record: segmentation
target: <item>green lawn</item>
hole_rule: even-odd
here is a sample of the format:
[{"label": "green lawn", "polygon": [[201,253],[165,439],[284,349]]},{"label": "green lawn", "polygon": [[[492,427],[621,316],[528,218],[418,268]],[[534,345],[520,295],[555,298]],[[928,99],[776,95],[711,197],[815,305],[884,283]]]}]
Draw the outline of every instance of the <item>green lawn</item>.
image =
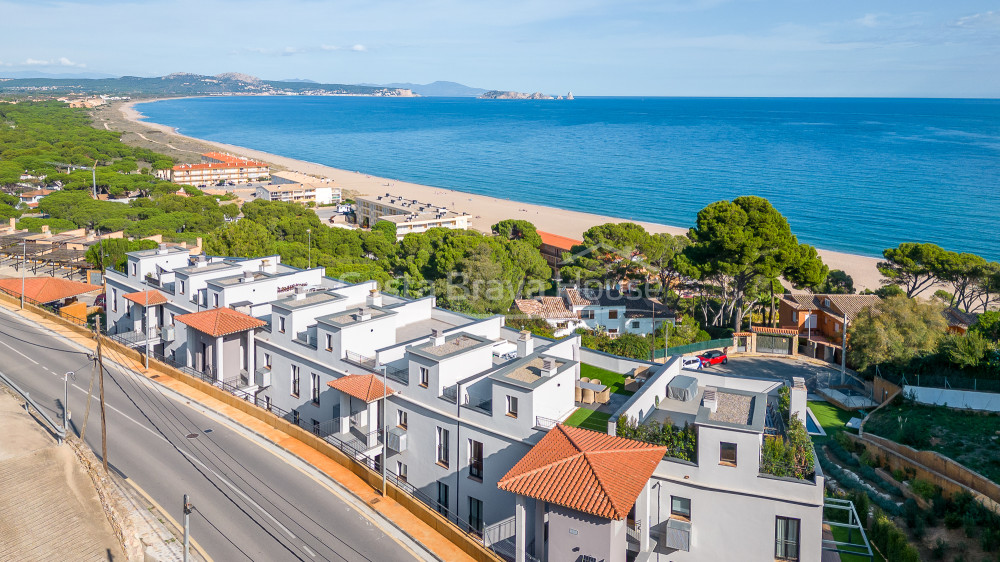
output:
[{"label": "green lawn", "polygon": [[846,429],[846,424],[851,418],[857,416],[854,413],[840,409],[833,405],[827,402],[809,402],[808,407],[813,413],[819,423],[827,434],[826,437],[820,436],[812,436],[814,443],[820,446],[829,439],[833,439],[835,434]]},{"label": "green lawn", "polygon": [[610,388],[612,393],[620,394],[626,396],[630,396],[635,393],[624,390],[624,375],[603,369],[587,364],[580,364],[580,374],[581,378],[588,378],[592,380],[596,379]]},{"label": "green lawn", "polygon": [[596,411],[584,408],[579,408],[563,422],[566,425],[584,428],[603,433],[607,433],[607,423],[611,414]]},{"label": "green lawn", "polygon": [[940,406],[929,406],[906,402],[884,408],[871,417],[865,427],[866,431],[922,450],[932,450],[950,458],[994,481],[1000,481],[1000,439],[994,439],[996,430],[1000,425],[1000,414],[958,410]]},{"label": "green lawn", "polygon": [[[840,553],[841,562],[885,562],[885,559],[872,547],[873,559],[867,557],[853,554],[848,554]],[[832,531],[834,536],[834,540],[841,542],[848,542],[848,529],[841,527],[831,526]],[[854,530],[850,540],[855,544],[860,543],[860,533]],[[850,549],[853,550],[861,550],[859,549]],[[841,547],[846,549],[847,547]]]}]

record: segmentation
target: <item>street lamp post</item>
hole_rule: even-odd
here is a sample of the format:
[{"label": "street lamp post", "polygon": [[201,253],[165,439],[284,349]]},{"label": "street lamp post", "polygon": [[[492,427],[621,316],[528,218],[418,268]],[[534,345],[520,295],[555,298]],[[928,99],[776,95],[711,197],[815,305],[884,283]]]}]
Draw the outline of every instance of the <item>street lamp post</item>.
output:
[{"label": "street lamp post", "polygon": [[25,289],[25,272],[24,270],[26,266],[26,240],[22,240],[22,244],[23,248],[22,252],[21,275],[21,289],[20,308],[23,309],[24,308],[25,296],[24,297]]}]

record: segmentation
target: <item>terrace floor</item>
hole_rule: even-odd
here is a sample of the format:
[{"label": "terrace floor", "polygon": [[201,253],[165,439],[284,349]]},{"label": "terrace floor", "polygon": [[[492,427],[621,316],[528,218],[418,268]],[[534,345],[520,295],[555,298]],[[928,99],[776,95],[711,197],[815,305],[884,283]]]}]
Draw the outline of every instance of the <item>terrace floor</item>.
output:
[{"label": "terrace floor", "polygon": [[625,379],[624,375],[587,364],[580,364],[581,377],[608,386],[611,391],[610,399],[607,404],[590,404],[576,403],[578,409],[566,419],[563,423],[567,425],[603,432],[607,432],[607,423],[611,415],[618,410],[635,393],[624,389]]}]

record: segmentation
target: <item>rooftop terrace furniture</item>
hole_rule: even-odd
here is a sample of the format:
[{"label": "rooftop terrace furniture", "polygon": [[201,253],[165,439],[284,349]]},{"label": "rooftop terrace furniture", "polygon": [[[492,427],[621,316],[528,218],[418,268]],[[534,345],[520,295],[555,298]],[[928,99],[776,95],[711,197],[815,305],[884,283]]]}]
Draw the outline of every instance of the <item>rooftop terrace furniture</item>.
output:
[{"label": "rooftop terrace furniture", "polygon": [[583,389],[588,389],[596,393],[601,392],[608,390],[608,387],[595,379],[596,382],[582,382],[578,385]]},{"label": "rooftop terrace furniture", "polygon": [[609,388],[605,388],[603,391],[595,393],[595,402],[602,404],[607,404],[610,402],[610,398],[611,392]]},{"label": "rooftop terrace furniture", "polygon": [[580,386],[576,384],[575,389],[575,402],[577,402],[578,403],[582,401],[582,390]]},{"label": "rooftop terrace furniture", "polygon": [[584,383],[588,383],[590,382],[590,378],[586,377],[581,377],[579,381],[581,384]]},{"label": "rooftop terrace furniture", "polygon": [[698,380],[692,377],[684,375],[677,375],[667,384],[667,394],[668,398],[683,401],[689,401],[694,399],[698,392]]},{"label": "rooftop terrace furniture", "polygon": [[581,402],[584,404],[590,404],[594,403],[595,394],[593,390],[588,388],[581,388]]}]

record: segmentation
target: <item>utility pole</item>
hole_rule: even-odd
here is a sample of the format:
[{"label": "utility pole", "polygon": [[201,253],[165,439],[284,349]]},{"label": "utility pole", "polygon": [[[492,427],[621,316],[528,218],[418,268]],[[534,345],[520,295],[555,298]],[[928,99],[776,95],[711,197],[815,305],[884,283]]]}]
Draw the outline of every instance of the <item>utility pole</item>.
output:
[{"label": "utility pole", "polygon": [[26,266],[26,240],[22,240],[23,249],[22,251],[21,276],[21,290],[20,307],[23,311],[25,299],[24,293],[25,291],[25,273],[24,269]]},{"label": "utility pole", "polygon": [[105,473],[108,472],[107,450],[106,427],[106,414],[104,390],[104,374],[101,333],[100,323],[98,322],[96,330],[97,336],[97,359],[99,374],[99,391],[100,401],[101,423],[102,453],[102,457]]},{"label": "utility pole", "polygon": [[68,406],[68,383],[70,378],[75,379],[75,373],[71,371],[64,374],[64,386],[63,417],[63,427],[64,433],[68,435],[68,423],[70,416],[70,412]]},{"label": "utility pole", "polygon": [[846,312],[843,317],[842,349],[841,366],[841,384],[844,384],[846,380],[846,352],[847,330],[847,317]]},{"label": "utility pole", "polygon": [[194,506],[189,501],[189,496],[185,493],[183,496],[183,525],[184,529],[183,546],[183,562],[188,562],[189,558],[190,531],[189,522],[190,513],[194,510]]},{"label": "utility pole", "polygon": [[387,374],[388,366],[382,365],[383,383],[383,396],[379,414],[382,417],[380,425],[383,429],[381,461],[380,465],[382,481],[381,484],[381,496],[386,497],[386,475],[387,453],[388,422],[386,413],[387,401]]}]

